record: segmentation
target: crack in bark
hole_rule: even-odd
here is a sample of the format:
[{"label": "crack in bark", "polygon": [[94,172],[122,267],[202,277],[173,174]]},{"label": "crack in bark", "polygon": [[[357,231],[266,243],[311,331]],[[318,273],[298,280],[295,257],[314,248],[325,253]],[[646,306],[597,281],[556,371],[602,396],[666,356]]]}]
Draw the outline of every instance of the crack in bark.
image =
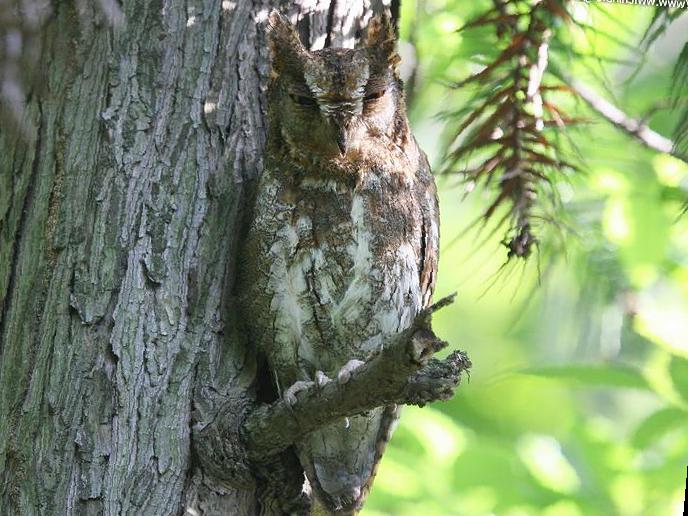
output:
[{"label": "crack in bark", "polygon": [[31,171],[19,218],[14,236],[12,240],[12,247],[10,263],[10,271],[8,279],[6,292],[0,312],[0,361],[2,358],[3,348],[2,343],[10,307],[12,304],[13,293],[15,289],[18,270],[19,253],[31,207],[34,199],[41,154],[44,128],[43,123],[43,111],[41,101],[37,98],[36,103],[38,111],[38,123],[36,130],[35,152],[31,166]]}]

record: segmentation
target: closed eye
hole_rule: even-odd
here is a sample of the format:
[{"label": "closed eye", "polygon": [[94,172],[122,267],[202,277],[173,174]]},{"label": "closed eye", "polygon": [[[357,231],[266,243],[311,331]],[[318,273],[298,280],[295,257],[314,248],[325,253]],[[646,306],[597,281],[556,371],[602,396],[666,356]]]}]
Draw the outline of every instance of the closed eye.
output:
[{"label": "closed eye", "polygon": [[383,89],[371,93],[365,96],[364,99],[365,102],[370,102],[378,99],[382,97],[386,92],[387,91]]},{"label": "closed eye", "polygon": [[290,97],[295,103],[301,106],[308,107],[316,107],[317,103],[315,99],[309,96],[297,95],[292,94]]}]

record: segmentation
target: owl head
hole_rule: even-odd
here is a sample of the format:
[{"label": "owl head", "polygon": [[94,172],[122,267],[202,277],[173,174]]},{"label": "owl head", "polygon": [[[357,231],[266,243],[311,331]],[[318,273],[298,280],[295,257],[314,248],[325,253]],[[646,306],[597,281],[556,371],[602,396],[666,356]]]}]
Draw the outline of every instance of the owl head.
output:
[{"label": "owl head", "polygon": [[360,47],[353,49],[331,48],[309,52],[302,44],[294,27],[274,10],[268,19],[268,36],[272,57],[272,77],[270,88],[271,133],[286,147],[290,154],[325,160],[344,160],[363,155],[372,148],[393,138],[400,119],[405,120],[401,87],[396,68],[400,59],[395,50],[395,34],[387,18],[374,18]]}]

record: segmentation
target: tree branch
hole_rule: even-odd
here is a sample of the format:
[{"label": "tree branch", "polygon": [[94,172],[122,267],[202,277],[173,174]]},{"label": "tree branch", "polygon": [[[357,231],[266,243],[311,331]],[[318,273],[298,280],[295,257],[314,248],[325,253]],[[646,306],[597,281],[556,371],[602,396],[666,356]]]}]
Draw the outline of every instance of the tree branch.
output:
[{"label": "tree branch", "polygon": [[437,338],[429,328],[430,317],[433,312],[453,302],[453,297],[444,299],[420,314],[412,326],[386,343],[382,351],[354,368],[345,366],[335,379],[309,384],[299,391],[295,403],[281,399],[269,405],[262,405],[249,414],[244,423],[242,436],[251,457],[260,459],[275,454],[291,445],[302,435],[332,423],[344,417],[352,416],[377,407],[390,404],[412,404],[422,406],[428,402],[450,398],[459,383],[462,372],[468,370],[471,364],[465,353],[456,350],[445,360],[430,359],[433,354],[446,347],[447,343]]},{"label": "tree branch", "polygon": [[605,99],[594,90],[585,84],[565,74],[561,74],[563,79],[575,93],[576,93],[593,109],[612,124],[637,140],[647,147],[656,151],[669,154],[688,163],[688,155],[682,153],[677,150],[672,140],[650,129],[642,120],[633,118]]}]

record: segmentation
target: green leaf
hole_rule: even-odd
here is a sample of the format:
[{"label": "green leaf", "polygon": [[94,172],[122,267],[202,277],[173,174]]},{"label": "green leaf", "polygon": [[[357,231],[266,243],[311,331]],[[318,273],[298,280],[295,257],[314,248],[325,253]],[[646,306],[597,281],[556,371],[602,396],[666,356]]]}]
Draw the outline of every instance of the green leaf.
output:
[{"label": "green leaf", "polygon": [[669,367],[670,375],[675,389],[682,397],[682,398],[688,402],[688,359],[676,356],[674,356]]},{"label": "green leaf", "polygon": [[628,366],[615,364],[601,365],[582,365],[552,366],[548,367],[528,368],[520,371],[524,374],[564,380],[588,386],[595,386],[628,388],[652,390],[641,371]]},{"label": "green leaf", "polygon": [[678,425],[688,426],[688,412],[675,408],[663,408],[653,413],[639,424],[634,433],[632,440],[632,444],[637,448],[645,448],[657,442],[662,436],[670,431]]}]

